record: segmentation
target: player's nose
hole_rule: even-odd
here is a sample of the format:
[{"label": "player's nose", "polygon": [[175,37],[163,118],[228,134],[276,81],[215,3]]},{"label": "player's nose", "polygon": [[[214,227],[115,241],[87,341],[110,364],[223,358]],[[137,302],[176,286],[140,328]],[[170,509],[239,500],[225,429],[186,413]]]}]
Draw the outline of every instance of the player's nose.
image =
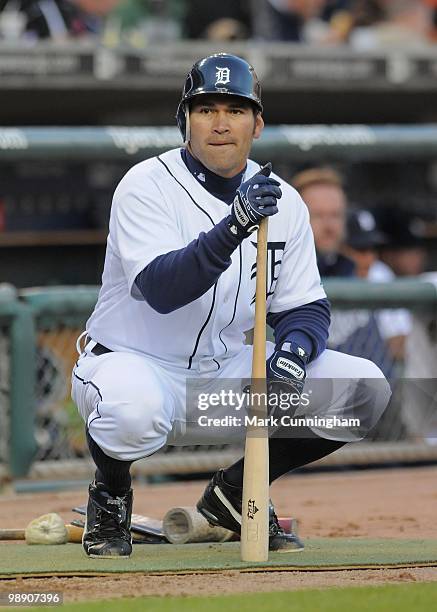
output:
[{"label": "player's nose", "polygon": [[217,112],[215,115],[213,125],[213,131],[217,133],[226,133],[230,127],[229,122],[229,118],[226,112]]}]

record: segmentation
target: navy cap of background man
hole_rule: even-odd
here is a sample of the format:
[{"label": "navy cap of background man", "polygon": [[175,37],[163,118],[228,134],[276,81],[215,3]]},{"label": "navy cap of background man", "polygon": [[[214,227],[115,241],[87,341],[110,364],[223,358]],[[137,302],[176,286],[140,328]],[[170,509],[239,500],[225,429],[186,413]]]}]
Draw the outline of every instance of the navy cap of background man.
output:
[{"label": "navy cap of background man", "polygon": [[364,250],[375,249],[387,243],[387,238],[384,233],[378,230],[374,215],[369,210],[363,209],[357,210],[349,210],[347,214],[347,229],[346,244],[353,249],[358,250]]}]

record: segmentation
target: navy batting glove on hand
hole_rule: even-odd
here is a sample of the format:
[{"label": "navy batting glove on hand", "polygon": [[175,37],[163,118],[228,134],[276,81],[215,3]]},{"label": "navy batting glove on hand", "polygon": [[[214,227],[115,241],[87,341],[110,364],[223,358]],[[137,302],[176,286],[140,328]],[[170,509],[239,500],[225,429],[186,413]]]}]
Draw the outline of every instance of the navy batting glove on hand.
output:
[{"label": "navy batting glove on hand", "polygon": [[303,348],[294,343],[289,342],[285,342],[279,347],[277,347],[275,351],[267,361],[267,374],[269,392],[276,392],[296,393],[301,395],[304,386],[306,375],[306,366],[309,357]]},{"label": "navy batting glove on hand", "polygon": [[231,212],[228,222],[228,226],[231,232],[235,235],[246,237],[259,227],[259,223],[263,218],[274,215],[278,212],[277,201],[282,195],[279,182],[274,179],[269,177],[271,170],[271,164],[268,163],[255,175],[243,183],[242,183],[237,192],[231,207]]}]

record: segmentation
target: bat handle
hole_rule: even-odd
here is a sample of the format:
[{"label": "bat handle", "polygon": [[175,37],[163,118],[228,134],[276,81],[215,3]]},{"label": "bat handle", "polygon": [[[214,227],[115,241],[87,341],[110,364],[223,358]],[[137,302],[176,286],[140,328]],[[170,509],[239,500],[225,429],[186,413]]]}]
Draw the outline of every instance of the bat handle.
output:
[{"label": "bat handle", "polygon": [[256,293],[254,334],[253,345],[252,378],[258,381],[266,378],[266,284],[267,276],[266,272],[267,264],[267,248],[268,218],[265,218],[260,221],[257,239]]}]

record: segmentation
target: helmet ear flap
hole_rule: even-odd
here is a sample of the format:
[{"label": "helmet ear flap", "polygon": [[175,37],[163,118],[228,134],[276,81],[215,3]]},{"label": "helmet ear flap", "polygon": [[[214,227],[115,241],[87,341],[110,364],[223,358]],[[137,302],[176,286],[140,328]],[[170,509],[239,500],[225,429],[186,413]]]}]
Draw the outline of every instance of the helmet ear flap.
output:
[{"label": "helmet ear flap", "polygon": [[186,111],[185,109],[186,105],[184,101],[181,101],[178,106],[176,116],[177,125],[181,134],[183,140],[185,143],[186,127]]},{"label": "helmet ear flap", "polygon": [[186,103],[185,106],[185,127],[184,144],[188,144],[190,140],[190,117],[189,104]]},{"label": "helmet ear flap", "polygon": [[190,118],[189,101],[181,101],[178,107],[176,116],[177,124],[183,139],[185,145],[190,141]]}]

